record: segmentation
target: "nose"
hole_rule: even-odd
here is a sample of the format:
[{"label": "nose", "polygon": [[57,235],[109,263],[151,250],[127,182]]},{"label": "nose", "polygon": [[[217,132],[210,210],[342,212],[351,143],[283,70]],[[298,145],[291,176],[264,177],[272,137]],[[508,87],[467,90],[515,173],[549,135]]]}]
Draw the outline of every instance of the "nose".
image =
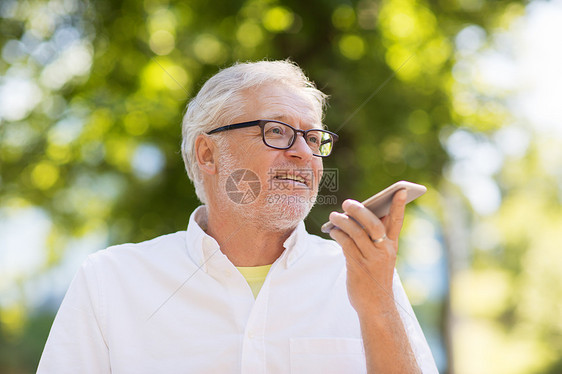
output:
[{"label": "nose", "polygon": [[303,160],[307,161],[313,157],[314,157],[311,149],[307,143],[304,137],[304,133],[297,133],[296,138],[293,145],[288,149],[287,148],[286,154],[291,157],[303,159]]}]

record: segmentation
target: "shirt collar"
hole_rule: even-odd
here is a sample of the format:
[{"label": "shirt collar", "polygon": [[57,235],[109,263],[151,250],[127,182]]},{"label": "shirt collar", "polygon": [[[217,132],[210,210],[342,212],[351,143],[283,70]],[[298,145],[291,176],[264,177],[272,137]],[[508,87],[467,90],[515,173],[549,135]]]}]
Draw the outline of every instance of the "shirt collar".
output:
[{"label": "shirt collar", "polygon": [[280,260],[283,261],[285,267],[288,268],[294,264],[302,255],[306,249],[306,239],[308,235],[306,231],[304,222],[300,221],[296,228],[286,240],[283,244],[285,250],[281,256]]},{"label": "shirt collar", "polygon": [[197,208],[190,216],[186,234],[187,251],[192,260],[204,271],[207,272],[207,262],[218,252],[220,252],[220,248],[216,240],[205,232],[207,228],[207,215],[206,206],[202,205]]},{"label": "shirt collar", "polygon": [[[220,251],[220,247],[217,241],[205,232],[207,225],[207,207],[203,205],[197,208],[190,216],[186,234],[187,251],[192,260],[203,270],[207,272],[208,268],[207,264],[212,257],[217,255],[224,256]],[[302,255],[306,249],[306,239],[309,234],[306,231],[305,226],[303,221],[301,221],[282,245],[285,249],[277,262],[280,262],[287,268],[293,265]]]}]

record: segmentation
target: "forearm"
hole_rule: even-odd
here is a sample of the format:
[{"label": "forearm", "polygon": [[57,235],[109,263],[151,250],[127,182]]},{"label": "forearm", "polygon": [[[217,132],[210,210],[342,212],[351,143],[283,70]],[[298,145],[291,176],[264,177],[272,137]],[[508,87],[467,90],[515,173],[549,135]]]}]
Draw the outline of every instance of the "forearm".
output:
[{"label": "forearm", "polygon": [[371,374],[378,373],[409,373],[422,373],[417,363],[399,314],[395,307],[392,307],[383,312],[377,313],[371,313],[360,316],[360,321],[367,366],[367,372]]}]

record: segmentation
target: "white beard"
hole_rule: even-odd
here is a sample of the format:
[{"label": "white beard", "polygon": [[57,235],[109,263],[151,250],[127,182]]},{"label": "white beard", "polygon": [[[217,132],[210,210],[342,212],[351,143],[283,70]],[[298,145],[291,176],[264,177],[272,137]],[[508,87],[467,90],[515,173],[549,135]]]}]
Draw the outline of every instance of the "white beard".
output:
[{"label": "white beard", "polygon": [[[315,202],[317,194],[317,189],[309,196],[297,193],[293,193],[289,190],[277,191],[268,190],[269,184],[260,179],[261,185],[260,193],[255,200],[249,203],[235,203],[227,193],[226,185],[227,180],[233,172],[239,169],[244,169],[241,165],[237,165],[237,162],[231,154],[226,152],[221,152],[218,157],[219,198],[222,203],[221,209],[221,213],[228,214],[234,214],[234,219],[242,224],[248,224],[267,231],[284,231],[295,228],[300,221],[304,220],[311,210]],[[278,167],[278,169],[283,170],[291,169],[293,166]]]},{"label": "white beard", "polygon": [[316,200],[316,195],[309,197],[303,196],[299,194],[291,194],[290,191],[279,192],[269,191],[264,191],[265,199],[265,210],[262,216],[263,222],[268,223],[269,227],[280,231],[294,228],[298,223],[306,218],[310,212]]}]

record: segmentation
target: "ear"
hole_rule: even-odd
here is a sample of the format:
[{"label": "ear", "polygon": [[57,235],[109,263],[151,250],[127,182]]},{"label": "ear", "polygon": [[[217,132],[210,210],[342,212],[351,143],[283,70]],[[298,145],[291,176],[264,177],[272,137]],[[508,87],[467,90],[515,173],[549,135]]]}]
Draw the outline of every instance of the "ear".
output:
[{"label": "ear", "polygon": [[216,174],[217,170],[215,161],[215,157],[217,150],[215,143],[205,134],[201,134],[196,138],[195,143],[195,152],[198,165],[201,172],[209,174]]}]

